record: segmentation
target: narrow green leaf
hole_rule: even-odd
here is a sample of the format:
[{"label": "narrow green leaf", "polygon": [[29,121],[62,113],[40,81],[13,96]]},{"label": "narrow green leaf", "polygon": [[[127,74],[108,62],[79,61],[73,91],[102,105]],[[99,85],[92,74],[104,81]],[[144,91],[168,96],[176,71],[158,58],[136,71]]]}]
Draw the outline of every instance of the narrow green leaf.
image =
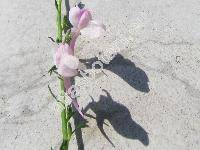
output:
[{"label": "narrow green leaf", "polygon": [[67,31],[67,17],[68,16],[64,15],[62,25],[62,31],[63,29],[65,34]]},{"label": "narrow green leaf", "polygon": [[62,41],[62,25],[61,10],[62,0],[57,0],[57,7],[58,5],[57,9],[58,7],[57,12],[57,36],[56,41],[57,43],[61,43]]},{"label": "narrow green leaf", "polygon": [[68,121],[68,126],[67,130],[68,134],[68,140],[70,140],[71,139],[72,131],[71,123],[69,122]]},{"label": "narrow green leaf", "polygon": [[63,108],[65,108],[65,104],[59,100],[57,98],[53,92],[52,91],[49,85],[48,84],[48,88],[50,93],[55,100],[59,103],[60,103]]},{"label": "narrow green leaf", "polygon": [[70,106],[72,105],[68,105],[67,108],[67,112],[69,116],[73,111],[72,107]]},{"label": "narrow green leaf", "polygon": [[71,118],[75,113],[76,112],[73,112],[67,116],[67,120],[68,122]]},{"label": "narrow green leaf", "polygon": [[55,95],[52,91],[49,85],[48,84],[48,87],[50,94],[54,97],[52,98],[56,99],[56,101],[58,101],[56,96]]},{"label": "narrow green leaf", "polygon": [[62,26],[63,28],[62,29],[64,30],[64,34],[65,33],[70,30],[73,26],[70,22],[68,18],[67,19],[67,15],[66,14],[63,18]]},{"label": "narrow green leaf", "polygon": [[72,28],[73,26],[69,20],[68,18],[66,21],[66,29],[68,30]]},{"label": "narrow green leaf", "polygon": [[51,41],[55,43],[55,41],[52,37],[48,37]]},{"label": "narrow green leaf", "polygon": [[70,30],[69,29],[65,36],[64,41],[64,42],[69,44],[72,38],[72,35]]},{"label": "narrow green leaf", "polygon": [[75,113],[72,108],[71,105],[68,105],[67,108],[67,121],[71,120],[70,119]]},{"label": "narrow green leaf", "polygon": [[69,142],[70,141],[64,140],[63,140],[62,144],[59,149],[60,150],[68,150]]}]

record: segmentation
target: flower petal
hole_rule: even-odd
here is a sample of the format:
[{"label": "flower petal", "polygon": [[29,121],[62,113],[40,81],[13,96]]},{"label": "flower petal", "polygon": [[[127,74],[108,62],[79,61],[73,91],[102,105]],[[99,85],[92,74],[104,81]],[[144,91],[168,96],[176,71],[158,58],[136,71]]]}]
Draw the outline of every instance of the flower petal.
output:
[{"label": "flower petal", "polygon": [[88,9],[83,9],[83,11],[79,21],[78,27],[80,30],[86,27],[92,19],[92,17],[90,11],[86,10]]},{"label": "flower petal", "polygon": [[63,64],[61,64],[58,68],[58,70],[57,70],[59,74],[65,77],[72,77],[76,75],[77,75],[78,71],[75,69],[71,69],[67,67]]},{"label": "flower petal", "polygon": [[70,78],[66,77],[64,79],[64,85],[67,92],[68,90],[71,86],[71,82]]},{"label": "flower petal", "polygon": [[70,9],[69,14],[69,20],[71,24],[75,27],[78,27],[78,25],[82,12],[80,8],[78,7],[74,7]]},{"label": "flower petal", "polygon": [[65,66],[71,69],[77,69],[79,64],[79,59],[77,57],[70,55],[64,55],[61,61]]},{"label": "flower petal", "polygon": [[53,59],[54,57],[54,62],[57,67],[59,67],[61,60],[63,56],[63,55],[67,54],[72,55],[74,54],[74,50],[70,47],[69,46],[68,44],[61,44],[55,52],[54,56]]},{"label": "flower petal", "polygon": [[75,108],[84,119],[84,114],[83,113],[79,107],[79,106],[76,100],[72,100],[72,104],[73,104]]},{"label": "flower petal", "polygon": [[73,99],[70,95],[70,91],[67,90],[69,90],[71,86],[71,82],[70,78],[64,78],[64,82],[65,88],[67,92],[67,93],[71,100],[73,105],[74,105],[75,108],[84,119],[84,115],[79,107],[79,106],[76,99]]},{"label": "flower petal", "polygon": [[93,21],[90,21],[87,27],[81,30],[81,34],[85,36],[94,39],[92,38],[96,38],[98,37],[102,34],[103,34],[106,29],[105,25],[104,25],[101,23],[95,22],[97,21],[91,20]]},{"label": "flower petal", "polygon": [[72,77],[76,75],[77,75],[78,71],[77,70],[79,63],[78,57],[77,59],[75,56],[64,54],[61,59],[60,63],[58,67],[58,73],[65,77]]},{"label": "flower petal", "polygon": [[80,34],[80,31],[78,29],[74,28],[72,28],[72,38],[70,44],[71,49],[74,51],[76,40]]}]

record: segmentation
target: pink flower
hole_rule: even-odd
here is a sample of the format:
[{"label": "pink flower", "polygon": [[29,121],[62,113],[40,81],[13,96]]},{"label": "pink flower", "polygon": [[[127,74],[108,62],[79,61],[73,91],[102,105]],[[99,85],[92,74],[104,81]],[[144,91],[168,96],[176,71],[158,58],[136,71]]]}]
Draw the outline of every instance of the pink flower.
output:
[{"label": "pink flower", "polygon": [[64,82],[65,88],[69,97],[71,98],[72,103],[79,113],[83,116],[83,113],[82,113],[76,100],[73,98],[72,97],[69,91],[69,90],[71,86],[71,82],[70,78],[76,75],[77,75],[78,71],[77,72],[79,62],[78,57],[77,59],[74,55],[74,51],[71,46],[70,46],[67,44],[61,44],[57,50],[56,51],[54,55],[54,59],[57,69],[58,73],[64,77]]},{"label": "pink flower", "polygon": [[71,23],[73,26],[73,31],[71,32],[75,32],[79,34],[81,33],[81,34],[91,38],[96,38],[100,36],[105,30],[105,26],[103,24],[96,21],[92,20],[92,17],[90,11],[86,9],[81,9],[78,7],[74,7],[70,9],[69,14],[69,19]]},{"label": "pink flower", "polygon": [[74,55],[74,49],[76,40],[80,34],[84,35],[91,38],[96,38],[100,36],[105,30],[105,26],[103,24],[93,20],[92,19],[91,12],[86,9],[81,9],[78,7],[74,7],[70,9],[69,15],[69,19],[74,28],[71,29],[72,33],[72,39],[68,46],[68,44],[61,44],[54,54],[54,59],[57,69],[58,73],[64,77],[64,81],[66,92],[67,90],[68,95],[71,99],[74,106],[83,117],[83,114],[79,108],[79,106],[76,100],[71,96],[70,92],[71,82],[70,78],[75,76],[76,74],[77,76],[78,70],[79,60]]},{"label": "pink flower", "polygon": [[70,9],[69,14],[69,19],[74,28],[81,29],[82,29],[87,26],[90,20],[92,20],[92,17],[90,12],[86,9],[81,9],[78,7],[74,7]]},{"label": "pink flower", "polygon": [[72,48],[67,44],[61,44],[57,50],[56,51],[54,55],[54,60],[57,68],[58,73],[64,77],[71,77],[75,76],[78,72],[77,70],[79,62],[78,57],[77,59],[74,55],[74,52]]}]

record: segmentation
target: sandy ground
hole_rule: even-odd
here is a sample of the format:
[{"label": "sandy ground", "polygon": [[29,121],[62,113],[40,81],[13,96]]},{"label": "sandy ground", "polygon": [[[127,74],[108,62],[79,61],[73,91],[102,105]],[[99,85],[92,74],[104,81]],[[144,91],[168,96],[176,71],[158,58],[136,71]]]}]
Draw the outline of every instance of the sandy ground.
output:
[{"label": "sandy ground", "polygon": [[[76,132],[70,144],[70,150],[142,150],[200,150],[200,144],[200,29],[200,1],[195,0],[83,0],[87,7],[92,10],[93,18],[103,22],[107,28],[105,35],[98,39],[90,40],[80,37],[76,50],[76,54],[84,62],[88,62],[86,66],[88,72],[95,72],[95,78],[84,79],[80,77],[75,78],[76,85],[80,85],[78,102],[86,111],[97,119],[87,118],[89,127]],[[52,52],[57,46],[48,39],[48,36],[55,37],[55,15],[54,0],[0,0],[0,50],[1,54],[0,61],[0,150],[46,150],[52,148],[57,149],[61,141],[59,111],[58,106],[49,93],[47,87],[48,83],[57,92],[57,78],[48,76],[47,71],[52,65]],[[92,71],[90,65],[94,57],[99,55],[99,51],[104,58],[109,53],[120,52],[109,65],[105,65],[102,73],[99,69]],[[75,118],[75,124],[82,120]]]}]

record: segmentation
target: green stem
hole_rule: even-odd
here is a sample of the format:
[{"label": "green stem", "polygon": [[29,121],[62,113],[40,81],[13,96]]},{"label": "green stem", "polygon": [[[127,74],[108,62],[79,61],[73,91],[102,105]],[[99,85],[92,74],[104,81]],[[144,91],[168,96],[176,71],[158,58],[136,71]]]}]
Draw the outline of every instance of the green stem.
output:
[{"label": "green stem", "polygon": [[[68,138],[68,123],[66,114],[67,114],[66,110],[66,106],[63,107],[65,107],[61,112],[62,129],[63,141],[62,146],[61,144],[60,150],[68,150],[69,141]],[[62,102],[64,103],[65,97],[65,92],[64,81],[61,77],[60,82],[60,90],[61,90],[60,94],[62,98]]]},{"label": "green stem", "polygon": [[57,43],[61,43],[62,41],[62,24],[61,26],[62,22],[61,19],[62,21],[61,16],[61,8],[62,0],[57,0],[57,7],[58,5],[57,12],[57,38],[56,39]]},{"label": "green stem", "polygon": [[62,78],[60,78],[60,86],[61,94],[60,92],[61,98],[62,96],[65,101],[65,92],[64,79]]},{"label": "green stem", "polygon": [[68,150],[69,143],[68,138],[67,123],[68,125],[66,117],[66,109],[64,109],[64,111],[63,109],[61,113],[62,127],[63,141],[62,146],[61,144],[60,150]]},{"label": "green stem", "polygon": [[67,132],[67,124],[66,113],[66,109],[63,109],[61,113],[62,127],[63,140],[67,140],[68,135]]},{"label": "green stem", "polygon": [[[61,150],[68,150],[70,138],[71,138],[72,131],[70,122],[67,119],[69,112],[68,113],[69,109],[66,109],[65,100],[65,91],[64,80],[61,76],[60,81],[60,88],[61,92],[60,90],[61,101],[62,101],[64,105],[63,105],[64,107],[62,111],[61,112],[61,120],[63,141],[61,146],[60,149]],[[62,41],[62,23],[61,12],[62,6],[61,8],[62,0],[56,0],[57,6],[57,34],[56,41],[57,43],[61,43]]]}]

